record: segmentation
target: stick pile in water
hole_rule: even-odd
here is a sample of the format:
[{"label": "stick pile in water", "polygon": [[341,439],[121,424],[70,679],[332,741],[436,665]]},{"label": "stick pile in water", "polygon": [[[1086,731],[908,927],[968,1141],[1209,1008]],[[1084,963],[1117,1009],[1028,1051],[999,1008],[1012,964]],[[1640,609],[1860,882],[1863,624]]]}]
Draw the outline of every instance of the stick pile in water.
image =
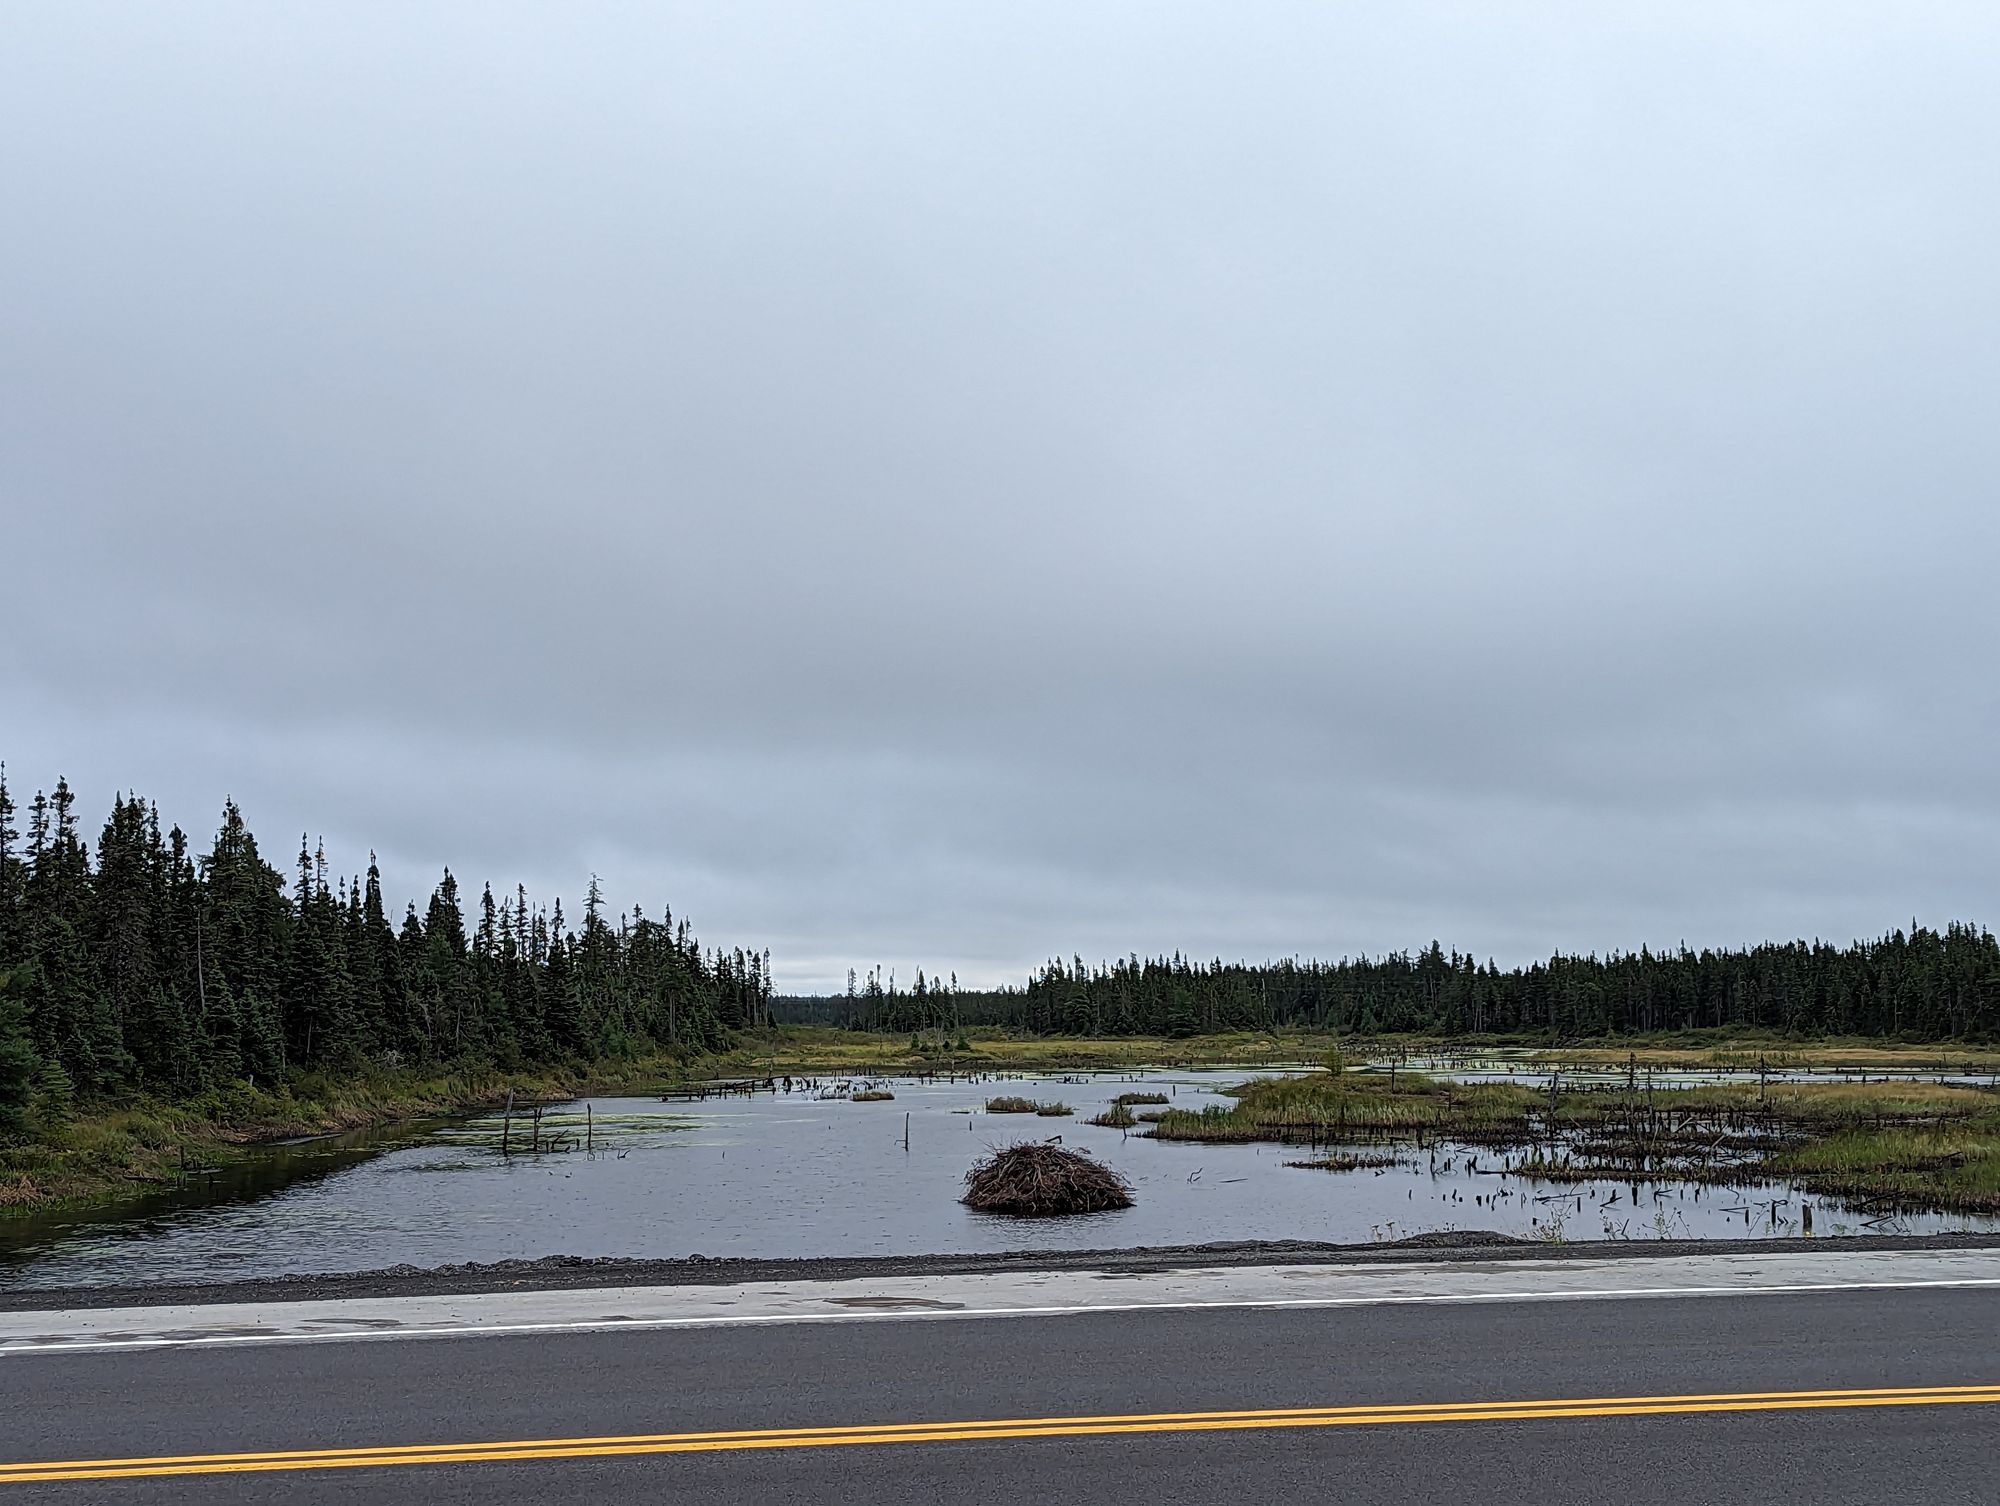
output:
[{"label": "stick pile in water", "polygon": [[966,1173],[966,1192],[961,1202],[976,1210],[1028,1216],[1045,1216],[1105,1211],[1130,1207],[1133,1201],[1130,1186],[1118,1172],[1082,1152],[1047,1143],[1023,1143],[999,1150]]}]

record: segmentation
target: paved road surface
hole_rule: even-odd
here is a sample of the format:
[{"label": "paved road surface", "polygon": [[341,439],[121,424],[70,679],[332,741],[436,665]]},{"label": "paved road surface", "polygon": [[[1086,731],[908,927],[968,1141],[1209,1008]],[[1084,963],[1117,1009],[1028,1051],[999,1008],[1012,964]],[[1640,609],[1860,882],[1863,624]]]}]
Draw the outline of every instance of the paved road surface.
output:
[{"label": "paved road surface", "polygon": [[[1563,1503],[2000,1502],[2000,1286],[1909,1286],[1731,1295],[1294,1307],[1166,1307],[989,1317],[923,1317],[297,1343],[290,1340],[9,1356],[0,1367],[0,1506],[10,1502],[520,1502],[573,1501],[1133,1502]],[[247,1460],[134,1466],[134,1479],[10,1480],[83,1461],[292,1451],[283,1469],[218,1473]],[[462,1459],[404,1465],[295,1457],[298,1450],[410,1450],[436,1460],[439,1445],[489,1445]],[[495,1458],[493,1444],[539,1442],[506,1452],[570,1457]],[[835,1428],[864,1428],[880,1442],[846,1443]]]}]

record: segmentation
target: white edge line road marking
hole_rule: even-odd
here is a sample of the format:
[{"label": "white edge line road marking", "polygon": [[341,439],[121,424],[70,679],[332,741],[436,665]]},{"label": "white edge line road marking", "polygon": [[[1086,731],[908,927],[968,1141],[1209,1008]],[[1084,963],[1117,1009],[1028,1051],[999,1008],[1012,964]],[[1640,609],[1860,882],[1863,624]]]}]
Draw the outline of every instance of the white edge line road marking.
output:
[{"label": "white edge line road marking", "polygon": [[0,1356],[226,1346],[652,1330],[698,1327],[1066,1316],[1105,1312],[1180,1311],[1210,1309],[1294,1309],[1683,1297],[1761,1296],[1859,1291],[2000,1288],[2000,1277],[1926,1281],[1918,1280],[1767,1285],[1657,1287],[1275,1299],[1231,1299],[868,1312],[747,1314],[638,1319],[607,1319],[278,1334],[230,1334],[95,1341],[11,1340],[0,1344]]}]

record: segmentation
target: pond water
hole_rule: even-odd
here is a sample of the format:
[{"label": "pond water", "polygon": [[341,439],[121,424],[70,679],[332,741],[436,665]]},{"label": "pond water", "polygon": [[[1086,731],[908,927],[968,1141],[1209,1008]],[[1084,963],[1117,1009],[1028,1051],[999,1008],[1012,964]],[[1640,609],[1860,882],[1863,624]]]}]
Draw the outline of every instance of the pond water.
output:
[{"label": "pond water", "polygon": [[[889,1081],[893,1101],[855,1102],[800,1090],[688,1102],[596,1097],[551,1113],[543,1128],[570,1148],[533,1153],[517,1116],[503,1156],[500,1117],[448,1121],[270,1149],[213,1183],[122,1209],[0,1225],[0,1287],[200,1281],[561,1255],[759,1257],[900,1254],[1189,1244],[1231,1240],[1387,1241],[1422,1232],[1477,1229],[1578,1239],[1798,1233],[1801,1197],[1783,1184],[1723,1188],[1664,1183],[1545,1184],[1496,1174],[1499,1154],[1449,1144],[1403,1155],[1398,1165],[1336,1172],[1287,1165],[1322,1153],[1295,1146],[1172,1143],[1083,1123],[1123,1091],[1158,1091],[1193,1109],[1249,1075],[1239,1070],[973,1082]],[[966,1169],[992,1147],[1057,1135],[1115,1165],[1135,1186],[1134,1208],[1062,1220],[1021,1220],[972,1212],[957,1202]],[[1878,1227],[1883,1233],[2000,1229],[2000,1220],[1917,1214]],[[986,1113],[983,1103],[997,1093],[1060,1101],[1076,1110],[1066,1118]],[[1864,1216],[1814,1201],[1817,1233],[1862,1232]]]}]

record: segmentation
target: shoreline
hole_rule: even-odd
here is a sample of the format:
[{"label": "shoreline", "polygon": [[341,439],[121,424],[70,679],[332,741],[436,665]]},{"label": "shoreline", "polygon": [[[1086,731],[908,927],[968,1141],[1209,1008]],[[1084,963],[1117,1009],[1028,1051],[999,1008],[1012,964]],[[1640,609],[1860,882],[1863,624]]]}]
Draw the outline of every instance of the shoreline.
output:
[{"label": "shoreline", "polygon": [[500,1292],[609,1290],[644,1287],[719,1286],[788,1281],[849,1281],[894,1277],[1090,1271],[1114,1278],[1188,1269],[1220,1269],[1280,1265],[1431,1265],[1473,1262],[1564,1262],[1643,1258],[1730,1257],[1754,1254],[2000,1250],[2000,1234],[1872,1235],[1739,1239],[1540,1242],[1484,1231],[1457,1231],[1382,1243],[1340,1244],[1305,1241],[1247,1241],[1147,1247],[894,1256],[643,1259],[570,1255],[424,1268],[402,1266],[370,1271],[292,1274],[228,1282],[13,1288],[0,1277],[0,1312],[204,1305],[241,1302],[278,1303],[403,1296],[466,1296]]},{"label": "shoreline", "polygon": [[391,1077],[246,1094],[239,1112],[213,1114],[210,1105],[139,1100],[76,1116],[53,1137],[0,1146],[0,1232],[16,1220],[109,1209],[194,1186],[197,1178],[236,1167],[261,1152],[367,1131],[379,1131],[497,1107],[512,1093],[529,1098],[568,1099],[600,1092],[658,1092],[684,1076],[685,1066],[652,1057],[639,1062],[528,1070],[471,1069],[428,1076]]},{"label": "shoreline", "polygon": [[1342,1037],[1307,1031],[1187,1037],[1015,1037],[984,1029],[968,1030],[964,1052],[907,1037],[785,1024],[769,1032],[745,1032],[727,1052],[693,1059],[666,1056],[508,1071],[490,1067],[291,1084],[274,1090],[224,1089],[189,1103],[137,1099],[82,1112],[53,1135],[0,1146],[0,1226],[43,1216],[105,1209],[170,1193],[201,1174],[227,1168],[279,1143],[371,1130],[494,1107],[512,1090],[554,1098],[600,1093],[652,1094],[699,1081],[779,1077],[1004,1077],[1215,1070],[1254,1074],[1311,1068],[1336,1049],[1355,1065],[1435,1056],[1487,1057],[1520,1070],[1604,1070],[1634,1064],[1659,1070],[1756,1072],[1761,1064],[1774,1071],[1959,1073],[2000,1077],[2000,1047],[1962,1043],[1913,1043],[1841,1038],[1794,1040],[1706,1034],[1554,1043],[1520,1038],[1407,1036]]}]

